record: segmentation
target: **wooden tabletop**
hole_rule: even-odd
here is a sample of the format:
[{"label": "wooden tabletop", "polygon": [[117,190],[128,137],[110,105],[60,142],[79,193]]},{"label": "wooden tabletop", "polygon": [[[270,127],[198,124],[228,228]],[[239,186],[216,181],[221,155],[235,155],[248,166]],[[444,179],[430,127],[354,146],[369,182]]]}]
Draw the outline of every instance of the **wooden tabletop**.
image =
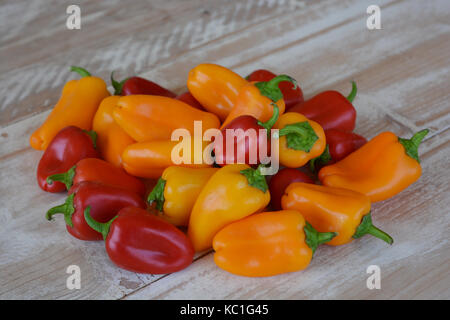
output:
[{"label": "wooden tabletop", "polygon": [[[56,0],[4,0],[0,5],[0,238],[0,299],[7,299],[311,299],[425,299],[450,298],[449,194],[450,150],[450,2],[446,0],[380,0],[376,1],[346,0],[285,1],[275,0],[222,1],[175,0],[135,1],[126,5],[118,1],[78,1],[81,9],[81,30],[67,30],[67,4]],[[44,215],[47,209],[63,202],[65,195],[45,193],[38,188],[35,177],[37,165],[42,153],[29,148],[29,136],[43,121],[58,98],[65,82],[77,76],[68,72],[69,65],[80,65],[107,80],[113,69],[117,78],[138,75],[151,79],[177,92],[185,90],[188,71],[202,62],[212,62],[231,68],[243,76],[260,67],[289,74],[298,80],[307,98],[325,89],[334,89],[346,94],[351,90],[350,80],[356,80],[359,91],[354,103],[358,113],[356,132],[370,138],[387,129],[405,138],[424,127],[432,130],[420,148],[423,174],[419,181],[393,198],[373,205],[373,222],[395,238],[393,247],[368,236],[341,247],[320,246],[307,270],[266,278],[249,278],[233,276],[214,265],[212,252],[199,255],[191,266],[178,273],[158,276],[138,274],[119,269],[108,259],[102,242],[85,242],[74,239],[66,232],[64,220],[46,221]],[[375,3],[381,8],[381,29],[370,30],[366,27],[367,7]],[[66,285],[69,265],[78,265],[81,271],[81,289],[69,290]],[[369,290],[366,285],[369,265],[378,265],[381,271],[381,289]]]}]

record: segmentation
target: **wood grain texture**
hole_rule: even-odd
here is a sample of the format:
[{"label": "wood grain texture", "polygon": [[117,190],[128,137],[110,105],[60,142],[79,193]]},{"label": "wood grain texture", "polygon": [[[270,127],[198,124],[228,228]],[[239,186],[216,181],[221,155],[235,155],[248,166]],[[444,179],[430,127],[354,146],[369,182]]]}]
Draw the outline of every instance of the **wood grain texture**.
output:
[{"label": "wood grain texture", "polygon": [[[0,3],[0,60],[8,62],[0,64],[0,93],[4,98],[0,104],[0,276],[0,298],[101,299],[194,299],[198,298],[289,299],[349,298],[353,299],[450,298],[449,235],[450,108],[449,104],[450,28],[450,6],[448,1],[392,0],[378,1],[382,14],[382,30],[366,30],[366,8],[372,1],[345,0],[315,1],[198,1],[136,1],[124,8],[118,1],[93,2],[81,1],[82,29],[70,31],[65,28],[65,4],[59,1],[37,0],[29,2],[15,0]],[[65,230],[63,218],[48,223],[44,218],[46,209],[63,201],[64,195],[47,194],[36,187],[35,172],[41,153],[30,149],[28,137],[42,122],[58,98],[63,84],[76,76],[68,74],[68,65],[81,65],[106,79],[114,67],[117,78],[139,73],[179,92],[184,91],[187,73],[194,65],[206,61],[224,65],[244,75],[258,68],[267,68],[279,73],[288,73],[298,80],[307,98],[322,90],[334,89],[344,92],[350,91],[350,80],[356,80],[359,90],[355,103],[358,113],[356,132],[371,138],[381,131],[390,130],[405,138],[421,128],[429,127],[431,132],[421,148],[423,175],[417,183],[393,198],[373,206],[374,222],[394,237],[395,243],[391,248],[378,240],[367,237],[338,248],[320,247],[308,270],[269,278],[255,279],[234,276],[216,268],[211,253],[198,256],[190,267],[175,274],[159,276],[136,274],[119,269],[110,262],[100,242],[83,242],[70,237]],[[372,264],[380,265],[382,275],[382,290],[366,289],[366,267]],[[68,291],[66,268],[72,264],[79,265],[82,271],[82,289]]]},{"label": "wood grain texture", "polygon": [[[18,1],[14,0],[5,3],[0,16],[6,27],[13,25],[12,33],[4,31],[0,38],[0,60],[9,62],[0,67],[1,96],[6,96],[0,104],[1,117],[0,126],[51,108],[57,100],[63,84],[68,80],[77,77],[67,72],[69,65],[81,65],[94,74],[108,79],[112,70],[121,70],[116,76],[127,76],[149,70],[164,61],[172,61],[174,57],[194,48],[198,48],[225,35],[239,30],[253,24],[289,11],[284,1],[222,1],[218,0],[208,1],[189,0],[185,1],[164,0],[150,1],[136,1],[131,5],[124,6],[118,0],[99,2],[81,1],[80,6],[82,15],[81,30],[68,30],[65,24],[67,3],[59,1],[35,0],[29,8],[24,0]],[[163,86],[173,86],[171,78],[163,76],[157,79]]]}]

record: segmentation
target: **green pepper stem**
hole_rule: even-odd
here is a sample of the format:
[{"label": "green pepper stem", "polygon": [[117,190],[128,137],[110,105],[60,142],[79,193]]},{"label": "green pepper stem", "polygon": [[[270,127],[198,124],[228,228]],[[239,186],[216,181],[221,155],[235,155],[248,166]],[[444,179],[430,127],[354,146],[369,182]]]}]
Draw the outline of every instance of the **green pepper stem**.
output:
[{"label": "green pepper stem", "polygon": [[120,81],[121,82],[115,80],[113,76],[114,72],[114,70],[111,74],[110,79],[111,79],[111,83],[115,91],[114,90],[114,95],[121,95],[122,93],[123,86],[124,84],[129,78],[125,78],[124,80]]},{"label": "green pepper stem", "polygon": [[273,135],[274,138],[278,138],[282,136],[286,135],[287,147],[291,149],[304,151],[309,152],[319,138],[314,130],[311,126],[308,121],[289,124],[279,130],[278,135]]},{"label": "green pepper stem", "polygon": [[255,188],[260,189],[263,193],[267,192],[268,188],[267,182],[264,175],[262,175],[261,170],[264,166],[263,164],[260,164],[257,169],[251,168],[245,169],[240,171],[241,174],[245,176],[247,180],[249,185]]},{"label": "green pepper stem", "polygon": [[259,121],[256,123],[261,126],[267,130],[268,134],[270,134],[269,132],[278,119],[279,115],[279,110],[278,106],[274,103],[272,103],[273,108],[273,112],[271,117],[268,121],[264,122]]},{"label": "green pepper stem", "polygon": [[309,162],[309,167],[310,171],[314,174],[316,173],[316,168],[315,163],[318,159],[320,157],[318,157],[311,159]]},{"label": "green pepper stem", "polygon": [[305,136],[306,133],[304,129],[300,127],[288,125],[279,130],[279,135],[280,137],[285,135],[292,134],[292,133],[301,136]]},{"label": "green pepper stem", "polygon": [[106,240],[106,238],[109,232],[110,228],[111,223],[119,216],[116,216],[107,222],[106,223],[102,223],[95,220],[94,220],[90,214],[90,211],[91,207],[87,206],[84,211],[84,215],[86,223],[94,230],[102,234],[104,240]]},{"label": "green pepper stem", "polygon": [[278,88],[280,82],[287,81],[292,83],[293,85],[294,83],[294,89],[298,88],[297,87],[297,81],[293,78],[287,75],[283,74],[275,77],[268,81],[267,82],[267,86],[270,88]]},{"label": "green pepper stem", "polygon": [[388,234],[380,229],[372,225],[368,228],[367,233],[380,239],[386,242],[391,245],[392,245],[394,241],[392,237]]},{"label": "green pepper stem", "polygon": [[82,76],[83,77],[90,77],[91,75],[86,69],[76,66],[71,66],[70,69],[70,71],[75,72]]},{"label": "green pepper stem", "polygon": [[326,144],[326,147],[323,153],[319,156],[310,160],[309,162],[309,166],[310,170],[312,173],[316,173],[316,163],[320,164],[321,165],[325,165],[329,163],[332,160],[331,155],[329,151],[329,144]]},{"label": "green pepper stem", "polygon": [[354,98],[355,98],[357,93],[357,89],[356,82],[354,81],[352,81],[352,89],[350,93],[347,97],[347,100],[351,103],[353,102]]},{"label": "green pepper stem", "polygon": [[73,179],[75,175],[76,165],[72,166],[67,172],[63,173],[56,174],[48,176],[46,180],[49,185],[51,185],[54,181],[58,181],[64,183],[68,191],[70,189],[73,183]]},{"label": "green pepper stem", "polygon": [[291,77],[287,75],[279,75],[266,82],[262,81],[263,82],[258,82],[254,84],[258,89],[263,96],[267,97],[273,101],[273,102],[277,102],[283,98],[283,95],[281,91],[278,86],[280,82],[286,81],[290,82],[294,84],[294,89],[298,88],[297,87],[297,81]]},{"label": "green pepper stem", "polygon": [[392,237],[388,234],[380,229],[376,227],[372,224],[371,212],[370,212],[364,216],[354,235],[352,237],[355,239],[359,238],[367,234],[369,234],[378,238],[386,242],[391,245],[392,245],[394,241]]},{"label": "green pepper stem", "polygon": [[429,133],[429,129],[424,129],[418,132],[417,132],[409,139],[402,138],[398,138],[399,143],[400,143],[404,146],[406,154],[420,163],[420,161],[418,151],[419,146],[424,138]]},{"label": "green pepper stem", "polygon": [[46,214],[46,219],[50,221],[51,220],[52,220],[54,215],[57,214],[63,214],[66,224],[70,226],[71,227],[73,227],[72,219],[71,219],[75,209],[73,205],[73,201],[75,194],[70,194],[66,199],[65,203],[61,205],[57,206],[54,207],[48,210]]},{"label": "green pepper stem", "polygon": [[305,221],[305,225],[303,229],[305,234],[305,240],[306,244],[310,247],[313,253],[314,254],[316,250],[319,245],[330,241],[336,236],[339,234],[335,232],[318,232],[309,222]]},{"label": "green pepper stem", "polygon": [[165,179],[159,178],[155,186],[149,195],[147,199],[147,202],[151,205],[155,200],[156,202],[156,206],[157,210],[162,211],[163,211],[163,207],[165,200],[164,196],[164,192],[166,181]]},{"label": "green pepper stem", "polygon": [[97,146],[96,144],[97,140],[97,133],[95,131],[91,130],[92,131],[84,130],[82,131],[84,132],[91,138],[93,145],[93,146],[96,150]]}]

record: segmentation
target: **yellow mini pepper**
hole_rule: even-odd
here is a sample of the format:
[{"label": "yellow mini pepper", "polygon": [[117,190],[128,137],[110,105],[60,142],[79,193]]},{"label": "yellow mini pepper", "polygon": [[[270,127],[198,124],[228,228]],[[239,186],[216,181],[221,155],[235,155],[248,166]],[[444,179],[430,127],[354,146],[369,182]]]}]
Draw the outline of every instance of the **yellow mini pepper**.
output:
[{"label": "yellow mini pepper", "polygon": [[371,203],[368,197],[355,191],[340,188],[336,188],[306,183],[296,182],[289,185],[286,189],[282,198],[282,208],[288,210],[296,210],[302,213],[305,218],[314,228],[320,232],[334,232],[338,235],[326,244],[337,246],[351,242],[353,239],[361,237],[366,234],[370,234],[390,244],[393,244],[393,239],[386,233],[372,225],[371,215],[370,213]]},{"label": "yellow mini pepper", "polygon": [[354,152],[335,164],[323,167],[319,172],[319,178],[323,185],[344,188],[357,191],[365,194],[374,202],[385,200],[397,194],[419,179],[422,170],[420,165],[418,153],[418,148],[422,140],[427,134],[429,130],[425,129],[418,132],[410,139],[399,138],[393,132],[385,132],[381,133]]},{"label": "yellow mini pepper", "polygon": [[[187,139],[188,145],[185,149],[181,144],[182,142],[167,140],[163,140],[135,143],[126,147],[122,154],[123,167],[129,174],[140,177],[147,178],[156,179],[160,177],[166,168],[177,165],[185,167],[198,168],[210,167],[213,162],[213,158],[208,158],[206,162],[203,156],[203,152],[208,153],[205,151],[209,146],[208,142],[203,141],[193,137]],[[184,156],[181,163],[174,162],[173,153],[179,155]],[[190,155],[183,155],[184,149],[189,150],[190,147]],[[201,160],[196,163],[195,157]],[[196,144],[201,147],[197,151]]]},{"label": "yellow mini pepper", "polygon": [[190,214],[196,200],[202,189],[213,174],[217,172],[218,168],[189,168],[174,166],[166,168],[161,177],[149,195],[147,200],[149,204],[156,203],[156,209],[160,212],[159,216],[171,223],[178,226],[187,226],[189,221]]},{"label": "yellow mini pepper", "polygon": [[93,122],[93,129],[97,135],[97,145],[101,154],[103,159],[116,166],[120,167],[122,163],[122,153],[126,147],[136,142],[136,141],[129,136],[115,121],[112,114],[114,108],[120,98],[119,96],[111,96],[104,99],[101,103],[95,115]]},{"label": "yellow mini pepper", "polygon": [[232,121],[239,116],[248,115],[252,116],[262,122],[267,122],[271,117],[274,111],[274,104],[278,107],[279,115],[283,114],[285,110],[285,105],[282,93],[278,86],[280,82],[288,81],[297,86],[296,80],[286,75],[280,75],[266,82],[252,82],[242,87],[236,99],[235,105],[233,107],[223,123],[221,128],[225,127]]},{"label": "yellow mini pepper", "polygon": [[30,143],[31,147],[37,150],[45,150],[56,134],[62,129],[68,126],[75,126],[88,131],[92,130],[92,121],[97,110],[102,100],[109,95],[105,82],[100,78],[92,76],[89,72],[79,67],[71,67],[71,70],[78,73],[83,77],[79,80],[72,80],[66,83],[63,89],[61,97],[45,121],[30,137]]},{"label": "yellow mini pepper", "polygon": [[326,140],[324,131],[320,125],[314,121],[310,120],[301,114],[294,112],[289,112],[282,115],[275,124],[274,128],[279,130],[277,137],[279,137],[279,160],[282,165],[291,168],[297,168],[302,166],[310,160],[315,158],[321,155],[325,149],[326,145]]},{"label": "yellow mini pepper", "polygon": [[234,221],[241,219],[265,208],[270,201],[270,195],[265,178],[258,169],[254,169],[244,164],[230,164],[219,169],[209,180],[202,190],[195,203],[190,216],[188,231],[188,235],[191,240],[196,251],[201,251],[211,247],[214,235],[222,228],[226,225]]},{"label": "yellow mini pepper", "polygon": [[215,114],[223,121],[228,115],[235,104],[240,89],[249,83],[239,75],[228,69],[220,65],[204,63],[206,64],[199,64],[189,72],[187,83],[187,86],[190,92],[201,105],[207,110]]},{"label": "yellow mini pepper", "polygon": [[135,140],[139,142],[143,142],[166,139],[171,139],[172,132],[176,129],[182,128],[187,129],[190,133],[194,134],[194,121],[201,121],[202,130],[206,130],[212,128],[219,128],[220,122],[216,115],[195,108],[179,100],[162,96],[142,95],[121,96],[113,112],[114,118],[119,126],[130,136]]},{"label": "yellow mini pepper", "polygon": [[214,260],[219,267],[233,274],[252,277],[272,276],[283,273],[298,271],[306,268],[309,264],[318,245],[328,242],[334,237],[336,233],[321,233],[316,231],[297,210],[283,210],[282,211],[258,213],[232,223],[226,226],[215,235],[213,242],[213,247],[215,251]]}]

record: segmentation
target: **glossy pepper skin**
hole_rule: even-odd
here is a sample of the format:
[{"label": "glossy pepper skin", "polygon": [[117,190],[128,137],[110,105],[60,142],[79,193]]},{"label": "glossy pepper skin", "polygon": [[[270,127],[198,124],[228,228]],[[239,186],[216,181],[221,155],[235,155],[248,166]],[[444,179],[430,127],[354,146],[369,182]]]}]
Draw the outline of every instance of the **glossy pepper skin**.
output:
[{"label": "glossy pepper skin", "polygon": [[337,91],[325,91],[317,95],[312,98],[294,106],[287,111],[292,112],[297,112],[302,114],[306,117],[320,124],[324,130],[333,129],[337,129],[350,132],[354,131],[356,118],[356,111],[352,104],[354,98],[357,90],[355,82],[352,82],[352,91],[347,98]]},{"label": "glossy pepper skin", "polygon": [[45,151],[39,163],[37,171],[37,178],[38,184],[42,190],[55,193],[66,190],[66,186],[62,183],[57,181],[53,182],[46,179],[52,175],[62,173],[68,170],[80,160],[86,158],[92,158],[99,157],[99,154],[95,147],[95,132],[86,132],[74,126],[70,126],[65,128],[64,128],[55,136],[50,144]]},{"label": "glossy pepper skin", "polygon": [[199,103],[189,91],[187,91],[177,96],[176,99],[184,102],[195,108],[200,110],[205,111],[204,107]]},{"label": "glossy pepper skin", "polygon": [[[240,116],[234,119],[221,130],[222,140],[215,140],[214,145],[215,160],[217,164],[222,166],[227,164],[244,163],[250,165],[257,165],[261,163],[268,163],[271,149],[270,139],[268,139],[268,134],[278,118],[278,107],[274,106],[272,117],[267,122],[263,123],[252,116],[246,115]],[[232,146],[234,152],[230,153],[227,150],[228,143]],[[228,135],[229,131],[233,135]]]},{"label": "glossy pepper skin", "polygon": [[[177,165],[192,168],[201,168],[210,167],[213,163],[213,159],[210,157],[206,163],[203,158],[203,152],[208,147],[208,143],[194,138],[185,140],[191,146],[191,157],[186,159],[183,163],[174,163],[172,156],[172,152],[177,155],[181,152],[178,148],[182,148],[181,142],[168,140],[162,140],[138,143],[128,146],[124,151],[122,155],[124,169],[131,175],[145,178],[158,179],[166,168]],[[202,146],[199,150],[195,149],[195,145]],[[199,163],[195,163],[196,158],[200,160]]]},{"label": "glossy pepper skin", "polygon": [[100,78],[92,76],[84,69],[77,67],[72,67],[70,71],[75,71],[82,75],[81,80],[72,80],[66,83],[63,89],[61,96],[59,100],[45,121],[30,137],[30,143],[31,147],[37,150],[45,150],[56,135],[60,130],[68,126],[75,126],[85,130],[91,130],[93,118],[102,100],[110,95],[106,87],[106,83]]},{"label": "glossy pepper skin", "polygon": [[213,174],[217,172],[219,168],[188,168],[173,166],[164,170],[161,177],[148,197],[149,204],[156,203],[156,209],[160,212],[159,216],[170,223],[179,226],[187,226],[193,206],[202,189]]},{"label": "glossy pepper skin", "polygon": [[275,137],[279,137],[279,160],[282,165],[291,168],[297,168],[302,166],[310,160],[315,158],[321,155],[325,149],[326,145],[326,140],[324,131],[318,123],[307,118],[301,114],[293,112],[289,112],[282,115],[274,126],[275,129],[279,129],[279,133],[274,133]]},{"label": "glossy pepper skin", "polygon": [[239,75],[224,67],[214,64],[199,64],[189,72],[187,83],[188,90],[193,96],[206,110],[215,114],[223,121],[228,115],[236,102],[237,95],[243,87],[249,83]]},{"label": "glossy pepper skin", "polygon": [[90,181],[102,183],[102,184],[128,190],[142,196],[144,196],[146,192],[146,188],[143,182],[137,178],[128,174],[121,168],[119,168],[101,159],[93,158],[85,158],[76,163],[74,166],[64,173],[53,175],[47,178],[48,181],[56,181],[64,183],[68,191],[73,185],[86,181]]},{"label": "glossy pepper skin", "polygon": [[201,251],[211,247],[213,238],[216,233],[226,225],[230,223],[262,210],[269,204],[270,196],[265,178],[264,176],[260,174],[259,169],[253,169],[247,165],[243,164],[230,164],[221,168],[211,177],[202,190],[195,203],[190,216],[188,231],[188,235],[193,244],[195,251]]},{"label": "glossy pepper skin", "polygon": [[283,195],[285,190],[291,183],[296,182],[302,182],[307,183],[314,184],[314,181],[305,173],[293,168],[283,168],[270,178],[269,184],[269,188],[271,196],[271,205],[273,210],[281,210],[281,199]]},{"label": "glossy pepper skin", "polygon": [[327,244],[335,246],[345,244],[366,234],[370,234],[392,245],[393,240],[389,235],[372,225],[370,212],[371,204],[370,200],[367,196],[355,191],[312,184],[297,182],[289,185],[282,198],[282,208],[286,210],[296,210],[302,213],[304,217],[314,228],[320,232],[335,232],[337,235]]},{"label": "glossy pepper skin", "polygon": [[[301,89],[298,85],[296,86],[292,83],[288,81],[280,82],[279,87],[283,95],[283,99],[285,103],[286,109],[290,108],[299,103],[303,102],[303,93]],[[276,77],[277,75],[268,70],[263,69],[259,69],[254,71],[246,77],[246,81],[255,82],[268,81]]]},{"label": "glossy pepper skin", "polygon": [[234,105],[229,114],[223,123],[221,128],[225,127],[236,118],[243,115],[250,115],[262,122],[267,122],[273,115],[274,106],[275,104],[278,108],[280,116],[285,110],[285,105],[282,93],[279,87],[279,84],[284,81],[288,81],[297,86],[295,79],[292,78],[286,75],[280,75],[266,82],[259,82],[249,83],[240,90]]},{"label": "glossy pepper skin", "polygon": [[150,95],[163,96],[171,98],[175,98],[176,94],[152,81],[137,76],[131,77],[126,79],[121,82],[118,82],[113,79],[113,75],[111,75],[112,84],[115,89],[115,95],[121,95],[125,96],[132,95]]},{"label": "glossy pepper skin", "polygon": [[97,145],[103,159],[116,166],[121,168],[122,160],[121,155],[123,151],[127,146],[136,142],[136,141],[129,136],[115,121],[113,117],[113,111],[120,97],[118,96],[111,96],[104,99],[101,103],[97,111],[93,120],[93,129],[97,134]]},{"label": "glossy pepper skin", "polygon": [[381,133],[372,139],[360,148],[335,164],[323,167],[319,172],[319,178],[323,185],[333,187],[344,188],[357,191],[366,195],[374,202],[385,200],[397,194],[419,179],[421,172],[421,167],[419,162],[418,151],[419,144],[428,132],[428,128],[417,133],[410,139],[398,138],[393,132],[385,132]]},{"label": "glossy pepper skin", "polygon": [[331,240],[336,235],[332,233],[322,233],[318,232],[306,222],[304,217],[296,210],[283,210],[281,211],[258,213],[227,225],[215,235],[213,242],[213,247],[215,251],[214,260],[219,267],[233,274],[251,277],[262,277],[297,271],[304,269],[308,266],[318,245]]},{"label": "glossy pepper skin", "polygon": [[326,165],[332,164],[344,158],[351,153],[358,149],[368,141],[362,136],[352,132],[349,132],[336,129],[330,129],[325,131],[327,145],[325,151],[318,157],[310,161],[310,168],[312,172],[316,172],[318,167],[320,168]]},{"label": "glossy pepper skin", "polygon": [[85,211],[85,218],[92,228],[101,232],[105,241],[105,245],[108,256],[119,267],[133,272],[153,274],[161,274],[170,273],[182,270],[191,264],[193,260],[194,252],[192,245],[186,235],[174,226],[158,217],[151,214],[145,210],[140,208],[130,206],[120,210],[116,216],[106,223],[98,223],[93,216],[92,218],[88,210]]},{"label": "glossy pepper skin", "polygon": [[160,96],[142,95],[133,95],[120,98],[116,106],[113,111],[113,116],[119,126],[130,136],[138,142],[142,142],[167,139],[171,139],[172,132],[176,129],[182,128],[186,129],[193,134],[194,126],[194,121],[201,121],[202,129],[218,128],[220,125],[220,121],[214,114],[196,109],[181,101],[174,99]]},{"label": "glossy pepper skin", "polygon": [[85,221],[84,212],[87,207],[90,207],[90,213],[98,222],[106,222],[113,218],[122,208],[130,206],[146,208],[146,204],[140,195],[122,188],[118,188],[101,184],[97,182],[85,181],[73,186],[69,191],[69,195],[64,204],[51,208],[46,215],[47,220],[51,220],[55,214],[63,214],[66,222],[66,228],[71,235],[82,240],[102,240],[102,234],[92,229]]}]

